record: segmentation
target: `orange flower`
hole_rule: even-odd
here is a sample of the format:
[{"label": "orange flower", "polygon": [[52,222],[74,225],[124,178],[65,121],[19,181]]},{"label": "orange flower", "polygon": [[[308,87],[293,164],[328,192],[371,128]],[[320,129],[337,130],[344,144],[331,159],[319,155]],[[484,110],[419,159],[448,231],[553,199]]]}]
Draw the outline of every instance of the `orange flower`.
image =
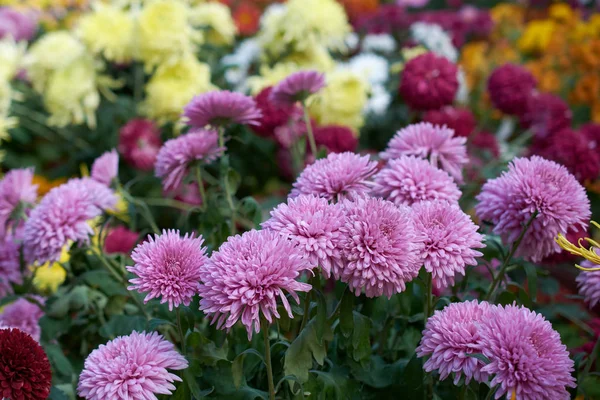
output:
[{"label": "orange flower", "polygon": [[581,77],[577,82],[571,94],[571,98],[575,103],[586,104],[591,104],[600,101],[600,80],[597,74],[592,72],[593,73],[588,73]]},{"label": "orange flower", "polygon": [[246,36],[250,36],[257,32],[259,26],[259,22],[261,14],[261,10],[250,1],[245,1],[238,6],[233,13],[233,18],[240,34]]},{"label": "orange flower", "polygon": [[33,184],[38,185],[38,196],[43,196],[53,188],[58,186],[66,182],[68,180],[65,178],[59,178],[54,180],[50,180],[45,177],[41,175],[35,174],[32,180]]},{"label": "orange flower", "polygon": [[600,99],[598,99],[592,104],[591,109],[591,118],[592,122],[596,123],[600,123]]},{"label": "orange flower", "polygon": [[374,11],[378,8],[379,4],[379,0],[338,0],[344,7],[348,15],[349,19],[353,20],[363,15],[368,14]]}]

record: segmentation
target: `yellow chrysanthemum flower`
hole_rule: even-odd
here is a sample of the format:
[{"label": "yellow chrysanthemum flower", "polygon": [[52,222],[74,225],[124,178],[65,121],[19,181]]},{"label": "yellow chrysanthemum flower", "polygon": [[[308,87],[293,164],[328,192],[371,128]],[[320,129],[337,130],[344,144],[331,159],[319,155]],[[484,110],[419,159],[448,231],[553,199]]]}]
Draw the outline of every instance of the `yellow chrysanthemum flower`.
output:
[{"label": "yellow chrysanthemum flower", "polygon": [[551,20],[535,20],[528,23],[525,30],[519,40],[518,45],[519,50],[525,53],[543,53],[547,48],[555,30],[555,22]]},{"label": "yellow chrysanthemum flower", "polygon": [[19,67],[21,64],[23,56],[25,52],[26,42],[16,43],[10,35],[0,41],[0,84],[9,82],[17,72]]},{"label": "yellow chrysanthemum flower", "polygon": [[143,61],[148,69],[166,62],[172,62],[194,50],[194,44],[201,42],[202,34],[193,30],[188,20],[190,10],[186,2],[179,0],[157,0],[145,5],[139,16],[135,43],[138,58]]},{"label": "yellow chrysanthemum flower", "polygon": [[368,83],[361,77],[350,71],[344,70],[340,70],[326,75],[326,86],[311,101],[309,107],[309,113],[320,125],[343,125],[352,128],[357,136],[359,128],[364,124],[363,110],[367,102],[370,88]]},{"label": "yellow chrysanthemum flower", "polygon": [[33,284],[39,291],[50,294],[55,293],[60,285],[66,280],[66,271],[62,265],[69,261],[70,255],[68,250],[69,246],[65,246],[62,251],[58,262],[49,262],[35,268],[35,271],[33,279]]},{"label": "yellow chrysanthemum flower", "polygon": [[117,202],[114,208],[107,210],[107,213],[125,222],[129,222],[130,218],[128,212],[129,204],[122,194],[121,192],[117,192]]},{"label": "yellow chrysanthemum flower", "polygon": [[54,71],[63,69],[85,54],[85,46],[70,33],[66,31],[59,31],[46,34],[33,44],[24,59],[24,63],[27,68],[28,74],[36,90],[42,94],[50,77]]},{"label": "yellow chrysanthemum flower", "polygon": [[298,65],[299,69],[313,69],[323,73],[333,71],[335,67],[335,62],[325,47],[321,46],[315,46],[303,51],[297,51],[292,53],[284,59],[285,62],[292,62]]},{"label": "yellow chrysanthemum flower", "polygon": [[218,45],[228,45],[232,44],[237,33],[237,28],[231,14],[230,8],[223,4],[219,3],[204,3],[192,8],[190,16],[190,20],[193,26],[202,28],[207,30],[205,38],[207,43]]},{"label": "yellow chrysanthemum flower", "polygon": [[577,19],[577,15],[574,11],[568,4],[562,3],[555,3],[550,6],[548,11],[549,17],[557,22],[562,23],[570,23],[576,19]]},{"label": "yellow chrysanthemum flower", "polygon": [[178,121],[183,108],[195,95],[209,91],[215,88],[210,82],[210,68],[207,64],[199,62],[191,53],[174,63],[164,64],[158,67],[155,73],[146,86],[146,98],[142,108],[145,115],[162,123],[169,121]]},{"label": "yellow chrysanthemum flower", "polygon": [[85,15],[80,19],[76,32],[81,39],[92,52],[102,54],[107,60],[119,63],[123,63],[132,59],[133,48],[134,28],[135,22],[130,12],[121,9],[113,6],[96,3],[94,12]]}]

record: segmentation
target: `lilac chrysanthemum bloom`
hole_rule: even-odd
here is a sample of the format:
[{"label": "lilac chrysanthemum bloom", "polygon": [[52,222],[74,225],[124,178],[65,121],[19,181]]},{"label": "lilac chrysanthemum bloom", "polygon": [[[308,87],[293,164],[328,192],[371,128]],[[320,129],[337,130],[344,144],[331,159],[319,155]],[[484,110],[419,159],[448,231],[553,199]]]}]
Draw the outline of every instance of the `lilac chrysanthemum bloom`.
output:
[{"label": "lilac chrysanthemum bloom", "polygon": [[197,294],[200,285],[201,269],[208,261],[206,254],[206,248],[202,247],[204,240],[201,236],[195,238],[187,234],[182,237],[178,230],[168,230],[154,237],[148,236],[148,241],[137,246],[132,253],[131,257],[135,264],[126,268],[137,277],[129,281],[133,284],[127,289],[147,293],[144,303],[156,297],[162,303],[168,303],[170,311],[182,304],[188,307],[193,297]]},{"label": "lilac chrysanthemum bloom", "polygon": [[484,254],[474,249],[486,247],[483,243],[484,237],[477,232],[478,226],[474,224],[469,216],[462,211],[458,205],[438,200],[438,201],[415,203],[412,208],[414,213],[415,229],[426,235],[425,246],[422,252],[425,269],[432,274],[433,282],[438,289],[454,285],[456,273],[464,275],[466,265],[477,265],[476,257],[480,257]]},{"label": "lilac chrysanthemum bloom", "polygon": [[312,194],[330,200],[340,200],[346,198],[352,199],[358,195],[367,194],[370,190],[371,186],[368,180],[375,172],[378,164],[370,159],[369,155],[363,156],[349,152],[343,153],[331,153],[325,159],[321,159],[306,167],[297,179],[293,186],[290,197],[296,197],[302,194]]},{"label": "lilac chrysanthemum bloom", "polygon": [[103,154],[95,160],[92,165],[91,172],[91,178],[109,187],[112,181],[112,180],[116,178],[118,174],[118,169],[119,157],[117,151],[113,149],[112,151]]},{"label": "lilac chrysanthemum bloom", "polygon": [[493,232],[500,235],[506,245],[515,242],[520,235],[524,226],[531,218],[534,213],[538,213],[525,234],[515,255],[537,262],[556,252],[560,252],[560,248],[554,239],[558,234],[573,230],[586,229],[591,214],[589,202],[585,190],[569,172],[565,167],[537,156],[529,158],[515,158],[509,166],[508,171],[503,172],[501,176],[487,181],[484,185],[480,194],[476,197],[479,202],[475,207],[478,218],[491,222],[494,226]]},{"label": "lilac chrysanthemum bloom", "polygon": [[449,173],[458,183],[462,183],[462,167],[469,162],[466,145],[466,138],[462,137],[454,137],[454,131],[444,126],[442,127],[425,122],[410,125],[398,131],[394,137],[389,141],[388,146],[384,152],[380,153],[381,158],[387,160],[398,158],[404,155],[411,155],[430,160],[431,164]]},{"label": "lilac chrysanthemum bloom", "polygon": [[[94,233],[88,221],[102,214],[101,210],[95,203],[91,193],[87,190],[86,186],[69,182],[51,190],[32,211],[24,226],[23,241],[25,259],[28,264],[32,264],[36,261],[41,264],[50,261],[57,261],[64,246],[71,242],[89,242],[89,237]],[[108,190],[106,187],[96,182],[100,186]]]},{"label": "lilac chrysanthemum bloom", "polygon": [[349,288],[358,296],[364,290],[367,297],[376,297],[384,295],[390,297],[405,290],[405,284],[416,277],[422,265],[421,253],[425,237],[415,229],[410,208],[403,206],[397,206],[390,202],[379,198],[370,198],[364,197],[342,203],[346,213],[345,223],[341,230],[343,236],[339,244],[345,263],[341,268],[334,266],[334,276],[347,284]]},{"label": "lilac chrysanthemum bloom", "polygon": [[[33,339],[39,342],[41,337],[41,328],[39,324],[39,320],[44,314],[43,310],[37,305],[23,298],[21,298],[6,306],[0,315],[0,324],[7,327],[16,328],[32,336]],[[43,302],[42,298],[38,296],[34,296],[36,300]]]},{"label": "lilac chrysanthemum bloom", "polygon": [[22,205],[32,204],[36,202],[37,196],[37,185],[32,184],[32,181],[34,173],[33,168],[28,168],[24,169],[17,169],[9,171],[0,182],[0,238],[4,237],[9,229],[9,221],[15,211]]},{"label": "lilac chrysanthemum bloom", "polygon": [[491,362],[480,370],[493,376],[490,387],[499,386],[494,398],[498,399],[506,394],[508,398],[515,398],[521,400],[536,400],[540,399],[567,400],[571,398],[566,388],[575,386],[574,379],[571,375],[574,365],[565,346],[561,342],[560,336],[543,316],[521,306],[508,305],[504,306],[492,306],[487,317],[481,323],[479,327],[480,340],[479,345],[480,350]]},{"label": "lilac chrysanthemum bloom", "polygon": [[317,92],[325,86],[325,78],[323,74],[313,70],[308,71],[301,71],[291,74],[276,85],[272,90],[269,96],[269,100],[274,104],[281,107],[292,105],[297,102],[303,102],[311,95]]},{"label": "lilac chrysanthemum bloom", "polygon": [[313,267],[292,241],[275,232],[267,230],[258,231],[252,230],[229,238],[210,258],[210,262],[202,267],[200,294],[200,309],[212,317],[212,323],[216,322],[219,329],[230,329],[239,319],[245,327],[250,341],[254,330],[257,334],[260,330],[261,313],[270,324],[274,318],[280,318],[277,308],[277,298],[280,298],[290,318],[293,318],[292,310],[285,293],[286,292],[299,304],[298,292],[307,292],[311,290],[311,285],[297,281],[302,271],[309,270]]},{"label": "lilac chrysanthemum bloom", "polygon": [[306,255],[312,266],[320,266],[328,278],[334,265],[341,266],[342,260],[340,250],[337,245],[341,237],[340,229],[344,222],[344,211],[339,204],[329,204],[327,200],[313,195],[302,195],[294,199],[289,199],[287,203],[281,204],[271,212],[271,218],[262,224],[262,228],[272,230],[284,235],[295,243]]},{"label": "lilac chrysanthemum bloom", "polygon": [[411,156],[402,156],[397,159],[391,159],[386,166],[374,176],[374,186],[372,191],[373,195],[386,199],[397,205],[412,205],[418,202],[438,199],[456,203],[461,196],[461,192],[452,178],[448,173],[433,166],[426,160]]},{"label": "lilac chrysanthemum bloom", "polygon": [[487,381],[487,373],[480,371],[485,364],[480,360],[468,355],[479,353],[479,323],[487,318],[490,307],[489,303],[473,300],[459,303],[451,303],[441,311],[437,311],[428,319],[419,345],[416,350],[417,356],[421,358],[429,356],[423,367],[425,371],[430,372],[435,370],[439,372],[441,381],[445,379],[454,372],[454,384],[458,384],[463,374],[467,385],[473,378],[478,382]]},{"label": "lilac chrysanthemum bloom", "polygon": [[156,176],[163,180],[163,186],[164,190],[169,191],[178,189],[186,175],[188,174],[191,164],[195,162],[206,164],[210,163],[222,155],[226,148],[218,146],[219,136],[215,130],[194,129],[189,133],[168,141],[162,146],[156,158],[155,169]]},{"label": "lilac chrysanthemum bloom", "polygon": [[174,381],[181,381],[180,377],[167,370],[182,370],[188,367],[188,363],[184,357],[178,353],[173,344],[155,332],[151,333],[139,333],[134,331],[128,336],[120,336],[95,350],[85,360],[84,368],[80,376],[77,390],[79,395],[87,400],[156,399],[155,394],[171,395],[176,388],[173,384]]},{"label": "lilac chrysanthemum bloom", "polygon": [[242,94],[223,90],[224,91],[214,91],[202,94],[193,98],[184,108],[183,116],[188,120],[189,125],[196,128],[204,128],[208,125],[215,127],[225,126],[234,123],[253,125],[257,125],[262,115],[253,98]]},{"label": "lilac chrysanthemum bloom", "polygon": [[[600,271],[581,271],[576,279],[578,288],[579,294],[584,297],[585,302],[592,308],[596,306],[600,301]],[[587,260],[586,260],[581,263],[582,268],[598,268],[599,266]]]},{"label": "lilac chrysanthemum bloom", "polygon": [[12,284],[23,284],[22,275],[20,271],[19,252],[19,246],[12,237],[7,237],[3,238],[0,238],[0,298],[4,297],[13,293]]},{"label": "lilac chrysanthemum bloom", "polygon": [[102,210],[114,210],[118,200],[114,191],[102,183],[89,177],[85,177],[79,178],[70,179],[65,185],[81,187],[90,194],[90,198],[94,205]]}]

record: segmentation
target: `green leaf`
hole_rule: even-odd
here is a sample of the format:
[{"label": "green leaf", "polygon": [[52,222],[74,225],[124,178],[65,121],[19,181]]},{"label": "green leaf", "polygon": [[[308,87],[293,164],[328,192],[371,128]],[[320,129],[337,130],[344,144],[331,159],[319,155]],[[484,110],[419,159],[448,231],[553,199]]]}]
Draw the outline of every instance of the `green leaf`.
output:
[{"label": "green leaf", "polygon": [[193,355],[194,358],[204,365],[209,366],[214,366],[218,362],[222,360],[227,360],[228,346],[226,341],[221,348],[218,348],[215,343],[202,335],[198,332],[192,332],[187,337],[187,345],[188,349],[192,349]]},{"label": "green leaf", "polygon": [[527,278],[527,282],[529,293],[531,300],[535,302],[537,299],[537,289],[538,285],[537,278],[537,273],[535,265],[528,263],[524,263],[524,267]]},{"label": "green leaf", "polygon": [[424,373],[422,363],[422,359],[418,358],[415,353],[406,366],[406,367],[402,376],[402,388],[407,398],[416,399],[424,398]]},{"label": "green leaf", "polygon": [[214,390],[210,389],[201,391],[195,377],[192,373],[190,369],[186,369],[183,373],[184,382],[186,383],[191,393],[195,399],[199,400],[203,398],[209,394]]},{"label": "green leaf", "polygon": [[162,319],[154,318],[147,322],[147,329],[148,331],[152,331],[156,330],[159,326],[168,325],[172,326],[176,326],[175,324],[170,321]]},{"label": "green leaf", "polygon": [[51,389],[48,399],[49,400],[69,400],[68,396],[61,390],[55,386],[54,385]]},{"label": "green leaf", "polygon": [[[302,382],[308,381],[309,375],[309,371],[313,366],[313,358],[319,365],[323,365],[326,355],[326,349],[325,342],[321,340],[317,337],[317,328],[316,330],[317,319],[313,318],[306,326],[286,351],[284,363],[284,371],[285,375],[294,375]],[[327,324],[322,338],[329,341],[333,339],[333,333]]]},{"label": "green leaf", "polygon": [[264,364],[264,358],[262,354],[255,349],[250,348],[241,353],[236,357],[232,363],[232,375],[234,384],[237,390],[245,382],[244,377],[244,362],[246,355],[251,354],[257,356]]},{"label": "green leaf", "polygon": [[64,355],[59,345],[49,344],[43,347],[45,351],[51,364],[59,374],[65,377],[71,377],[74,372],[73,368],[69,360]]},{"label": "green leaf", "polygon": [[128,293],[121,283],[117,282],[109,272],[104,269],[99,269],[86,272],[79,277],[79,279],[84,281],[88,285],[93,288],[97,288],[98,289],[108,296],[123,295],[128,295]]},{"label": "green leaf", "polygon": [[239,173],[235,170],[233,169],[228,169],[225,181],[226,188],[232,196],[233,195],[237,192],[237,191],[241,183],[241,177]]},{"label": "green leaf", "polygon": [[262,215],[262,211],[258,202],[253,198],[253,197],[249,196],[242,199],[239,206],[239,211],[241,215],[252,221],[255,226],[259,226],[262,221],[263,217]]},{"label": "green leaf", "polygon": [[370,335],[371,325],[371,319],[355,311],[353,314],[354,328],[352,342],[353,350],[353,357],[355,361],[360,362],[368,360],[371,353]]},{"label": "green leaf", "polygon": [[354,328],[354,319],[353,312],[354,296],[350,290],[346,290],[343,295],[341,300],[340,311],[340,323],[339,325],[343,336],[348,338],[352,335]]},{"label": "green leaf", "polygon": [[103,338],[113,338],[117,336],[128,335],[134,331],[142,332],[146,326],[146,320],[143,316],[115,315],[110,318],[108,322],[100,328],[99,333]]},{"label": "green leaf", "polygon": [[473,353],[471,354],[466,354],[466,356],[474,358],[476,358],[481,361],[485,364],[487,365],[488,364],[491,362],[487,357],[482,354],[478,353]]}]

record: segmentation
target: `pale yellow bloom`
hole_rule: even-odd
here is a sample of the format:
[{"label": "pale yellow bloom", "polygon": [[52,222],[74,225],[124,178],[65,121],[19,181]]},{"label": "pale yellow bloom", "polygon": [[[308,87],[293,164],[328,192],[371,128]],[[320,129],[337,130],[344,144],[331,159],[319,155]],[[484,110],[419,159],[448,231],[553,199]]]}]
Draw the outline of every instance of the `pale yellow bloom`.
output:
[{"label": "pale yellow bloom", "polygon": [[[600,255],[596,254],[596,249],[600,249],[600,244],[591,238],[580,239],[577,244],[570,243],[563,234],[559,234],[555,239],[559,246],[563,249],[574,255],[580,256],[595,264],[600,265]],[[577,268],[586,271],[596,271],[600,270],[600,267],[596,268],[586,268],[576,265]],[[594,221],[590,222],[599,229],[600,225]],[[583,243],[584,239],[591,247],[587,248]]]},{"label": "pale yellow bloom", "polygon": [[334,70],[335,66],[335,62],[325,47],[321,46],[315,46],[305,50],[293,52],[285,58],[284,62],[292,62],[298,65],[299,69],[313,69],[322,72],[330,72]]},{"label": "pale yellow bloom", "polygon": [[25,52],[26,44],[25,42],[20,43],[16,43],[10,35],[0,41],[0,85],[3,83],[8,83],[16,74],[21,64]]},{"label": "pale yellow bloom", "polygon": [[69,246],[65,246],[62,251],[58,262],[48,262],[35,268],[33,283],[37,290],[45,293],[52,294],[56,292],[58,288],[66,280],[66,271],[62,265],[68,262],[70,258],[69,252],[68,250]]},{"label": "pale yellow bloom", "polygon": [[190,20],[193,26],[202,28],[207,30],[205,38],[207,43],[218,45],[228,45],[232,44],[237,33],[237,28],[231,14],[230,8],[223,4],[219,3],[204,3],[191,8]]},{"label": "pale yellow bloom", "polygon": [[309,114],[321,125],[342,125],[350,127],[358,135],[359,128],[364,124],[363,110],[367,102],[370,88],[368,82],[362,77],[353,72],[345,70],[339,70],[326,75],[326,87],[316,94],[309,105]]},{"label": "pale yellow bloom", "polygon": [[133,55],[133,49],[134,29],[135,23],[131,13],[118,7],[96,3],[95,10],[91,13],[84,15],[80,20],[76,32],[83,42],[92,52],[103,55],[107,60],[119,63],[123,63],[132,59]]},{"label": "pale yellow bloom", "polygon": [[139,16],[135,43],[138,58],[144,62],[148,70],[162,63],[175,61],[186,54],[193,52],[196,43],[200,42],[202,38],[201,32],[194,31],[188,20],[190,9],[186,2],[179,0],[159,0],[148,3],[144,6]]},{"label": "pale yellow bloom", "polygon": [[535,20],[528,23],[523,33],[518,42],[518,46],[521,51],[525,53],[541,53],[546,50],[553,36],[555,29],[555,22],[551,20]]},{"label": "pale yellow bloom", "polygon": [[129,222],[129,217],[128,210],[129,204],[122,194],[123,193],[117,192],[117,202],[114,208],[107,210],[107,213],[125,222]]},{"label": "pale yellow bloom", "polygon": [[210,68],[207,64],[199,62],[194,55],[189,54],[176,62],[164,64],[158,67],[155,73],[146,86],[146,99],[142,107],[143,114],[162,123],[170,121],[174,122],[179,119],[183,108],[195,95],[209,91],[215,88],[210,82]]},{"label": "pale yellow bloom", "polygon": [[554,3],[549,8],[549,17],[554,20],[558,22],[570,22],[577,18],[577,16],[573,9],[567,4],[561,3]]}]

